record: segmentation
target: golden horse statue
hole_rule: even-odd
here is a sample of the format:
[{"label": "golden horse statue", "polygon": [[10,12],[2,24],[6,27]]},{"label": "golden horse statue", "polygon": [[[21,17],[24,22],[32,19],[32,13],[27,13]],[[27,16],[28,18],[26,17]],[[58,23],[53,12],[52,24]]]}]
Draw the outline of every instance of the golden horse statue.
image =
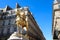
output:
[{"label": "golden horse statue", "polygon": [[[22,33],[22,29],[25,28],[26,32],[28,27],[28,22],[26,20],[26,16],[24,12],[25,11],[21,11],[20,8],[18,11],[17,9],[16,16],[16,22],[18,30],[17,30],[19,34],[20,32],[21,31]],[[21,30],[20,29],[21,27]]]}]

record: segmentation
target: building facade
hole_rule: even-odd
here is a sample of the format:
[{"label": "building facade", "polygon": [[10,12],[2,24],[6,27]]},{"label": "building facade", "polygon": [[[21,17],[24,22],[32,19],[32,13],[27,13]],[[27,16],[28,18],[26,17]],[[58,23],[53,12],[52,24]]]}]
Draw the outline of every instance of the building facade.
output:
[{"label": "building facade", "polygon": [[52,24],[52,28],[53,40],[60,40],[60,0],[54,0],[53,5],[53,19]]},{"label": "building facade", "polygon": [[[16,31],[17,31],[16,18],[16,10],[18,9],[25,13],[26,14],[28,15],[25,15],[29,18],[25,20],[28,20],[28,29],[26,34],[27,34],[26,38],[28,38],[30,40],[46,40],[45,37],[44,37],[42,32],[40,28],[39,30],[39,27],[32,14],[27,7],[22,7],[24,8],[20,7],[17,3],[16,6],[16,7],[17,8],[13,9],[8,6],[6,6],[6,8],[0,10],[0,33],[1,37],[0,35],[0,40],[7,40],[7,38],[9,38],[11,34],[15,32]],[[23,36],[25,36],[25,33],[24,35],[25,32],[23,32]]]},{"label": "building facade", "polygon": [[[13,32],[17,30],[15,22],[16,16],[17,15],[13,12],[15,11],[13,10],[8,6],[7,5],[5,9],[1,9],[0,12],[0,40],[4,40],[8,38]],[[11,10],[10,11],[10,9],[11,9]]]}]

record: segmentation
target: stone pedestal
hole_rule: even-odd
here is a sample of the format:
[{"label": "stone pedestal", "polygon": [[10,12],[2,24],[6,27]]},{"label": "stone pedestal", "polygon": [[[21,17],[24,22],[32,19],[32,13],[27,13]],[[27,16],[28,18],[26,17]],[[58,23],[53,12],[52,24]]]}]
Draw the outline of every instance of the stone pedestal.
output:
[{"label": "stone pedestal", "polygon": [[58,40],[60,40],[60,33],[58,36]]},{"label": "stone pedestal", "polygon": [[17,32],[15,32],[10,36],[11,37],[6,40],[29,40],[28,37],[20,36],[18,38],[17,34],[16,36]]},{"label": "stone pedestal", "polygon": [[55,40],[59,40],[57,39],[52,39]]}]

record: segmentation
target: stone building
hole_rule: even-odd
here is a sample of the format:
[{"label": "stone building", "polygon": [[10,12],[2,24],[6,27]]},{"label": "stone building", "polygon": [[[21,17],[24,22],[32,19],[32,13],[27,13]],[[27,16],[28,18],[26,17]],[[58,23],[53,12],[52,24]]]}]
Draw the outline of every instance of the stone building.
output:
[{"label": "stone building", "polygon": [[5,9],[1,9],[0,12],[0,40],[4,40],[8,38],[13,32],[17,30],[15,22],[16,16],[15,12],[13,11],[15,10],[11,10],[13,9],[8,6],[7,5]]},{"label": "stone building", "polygon": [[[13,9],[8,6],[5,7],[7,8],[1,9],[0,10],[0,33],[1,37],[0,35],[0,40],[7,40],[7,38],[9,38],[11,34],[15,32],[16,30],[17,32],[17,27],[15,23],[16,21],[16,10],[18,9],[25,13],[26,15],[27,13],[28,18],[28,22],[29,26],[28,24],[28,30],[26,34],[29,36],[25,38],[28,38],[30,40],[46,40],[42,32],[34,18],[32,14],[29,10],[28,7],[21,7],[17,4],[16,3],[16,7],[17,8]],[[23,32],[23,34],[24,34],[24,33]]]},{"label": "stone building", "polygon": [[53,36],[53,40],[60,40],[60,0],[54,0],[53,5],[53,19],[52,23],[53,21],[52,26],[52,30]]}]

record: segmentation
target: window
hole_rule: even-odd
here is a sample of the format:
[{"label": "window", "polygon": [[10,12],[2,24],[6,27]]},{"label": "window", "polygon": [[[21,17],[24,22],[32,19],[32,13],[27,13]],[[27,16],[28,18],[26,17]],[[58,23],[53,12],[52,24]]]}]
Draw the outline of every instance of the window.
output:
[{"label": "window", "polygon": [[59,4],[59,8],[60,10],[60,6]]},{"label": "window", "polygon": [[14,27],[14,31],[17,31],[17,27],[15,25]]},{"label": "window", "polygon": [[7,31],[8,36],[10,33],[10,26],[8,26]]},{"label": "window", "polygon": [[4,19],[5,23],[4,25],[8,25],[8,20],[5,20]]},{"label": "window", "polygon": [[3,20],[2,26],[3,24],[3,26],[8,25],[8,20]]},{"label": "window", "polygon": [[12,25],[10,28],[10,34],[14,32],[14,29]]},{"label": "window", "polygon": [[11,20],[9,19],[8,25],[10,25]]},{"label": "window", "polygon": [[4,20],[4,16],[2,16],[3,18]]},{"label": "window", "polygon": [[13,10],[12,9],[11,14],[15,15],[15,11]]},{"label": "window", "polygon": [[1,29],[1,37],[3,34],[3,26]]},{"label": "window", "polygon": [[7,29],[6,25],[4,29],[3,27],[4,31],[3,29],[3,34],[6,35],[8,30]]},{"label": "window", "polygon": [[0,25],[3,25],[3,20],[0,20]]},{"label": "window", "polygon": [[3,27],[5,24],[5,20],[3,20],[3,25],[2,23]]},{"label": "window", "polygon": [[0,37],[2,34],[2,28],[0,28]]},{"label": "window", "polygon": [[59,30],[60,26],[60,17],[57,17],[56,20],[56,25],[55,23],[56,27],[56,31],[57,29],[59,32],[60,28]]},{"label": "window", "polygon": [[10,21],[11,24],[15,24],[15,19],[11,19],[11,23]]}]

